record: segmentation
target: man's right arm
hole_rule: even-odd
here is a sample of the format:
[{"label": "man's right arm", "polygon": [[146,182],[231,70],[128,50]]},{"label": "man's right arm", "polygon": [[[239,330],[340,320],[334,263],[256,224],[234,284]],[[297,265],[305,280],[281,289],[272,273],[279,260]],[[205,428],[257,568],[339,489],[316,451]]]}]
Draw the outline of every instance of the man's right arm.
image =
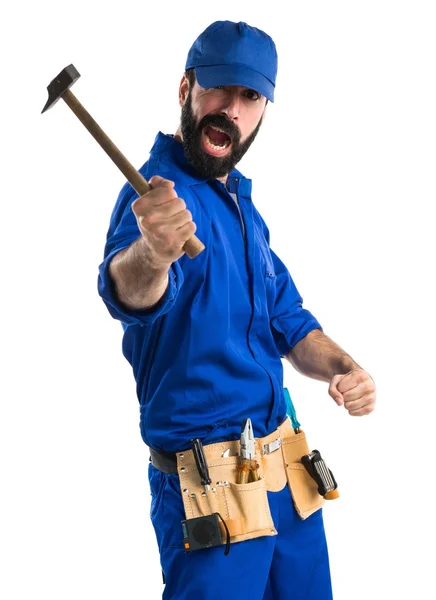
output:
[{"label": "man's right arm", "polygon": [[154,306],[164,295],[169,282],[169,271],[172,264],[184,254],[183,245],[195,233],[196,227],[192,220],[192,214],[186,208],[186,203],[177,194],[174,189],[174,183],[155,175],[150,181],[151,190],[134,201],[131,207],[136,219],[141,236],[128,247],[116,254],[109,264],[109,271],[119,301],[129,309],[136,310],[143,310]]},{"label": "man's right arm", "polygon": [[151,265],[147,258],[145,239],[141,236],[127,248],[115,255],[110,264],[109,271],[114,284],[118,299],[127,308],[133,310],[144,310],[153,306],[163,297],[168,285],[168,268],[156,268]]}]

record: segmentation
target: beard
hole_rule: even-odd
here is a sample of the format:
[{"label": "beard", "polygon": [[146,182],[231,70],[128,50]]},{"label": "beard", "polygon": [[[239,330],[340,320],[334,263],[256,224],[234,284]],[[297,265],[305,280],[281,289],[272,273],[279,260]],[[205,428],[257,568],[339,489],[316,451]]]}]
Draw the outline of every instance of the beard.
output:
[{"label": "beard", "polygon": [[[239,128],[231,121],[222,115],[205,115],[197,125],[192,109],[191,90],[181,112],[181,119],[182,143],[185,155],[193,168],[203,177],[210,178],[218,178],[223,177],[230,173],[241,160],[256,137],[261,125],[261,120],[245,141],[241,143],[241,134]],[[230,152],[225,157],[218,157],[207,154],[201,147],[202,130],[206,126],[214,126],[222,130],[230,137],[232,145]]]}]

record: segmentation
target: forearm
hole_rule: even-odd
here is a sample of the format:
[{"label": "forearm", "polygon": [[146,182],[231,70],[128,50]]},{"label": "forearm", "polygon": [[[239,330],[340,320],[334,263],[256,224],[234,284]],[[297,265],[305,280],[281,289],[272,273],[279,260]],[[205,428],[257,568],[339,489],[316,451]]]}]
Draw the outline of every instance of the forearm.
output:
[{"label": "forearm", "polygon": [[354,369],[360,369],[359,365],[341,348],[332,340],[318,329],[312,331],[295,345],[291,352],[286,355],[286,358],[299,373],[314,379],[329,382],[335,374],[344,374]]},{"label": "forearm", "polygon": [[109,271],[115,287],[118,298],[127,308],[135,310],[147,309],[156,304],[164,294],[168,285],[168,268],[155,268],[147,258],[147,253],[143,237],[140,237],[128,248],[118,253],[112,260],[109,267]]}]

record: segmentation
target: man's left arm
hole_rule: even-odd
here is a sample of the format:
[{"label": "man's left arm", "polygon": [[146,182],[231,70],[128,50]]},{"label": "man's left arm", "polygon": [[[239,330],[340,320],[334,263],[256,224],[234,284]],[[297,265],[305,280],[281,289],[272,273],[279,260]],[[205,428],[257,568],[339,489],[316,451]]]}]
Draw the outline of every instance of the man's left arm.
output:
[{"label": "man's left arm", "polygon": [[370,413],[375,409],[376,395],[376,390],[374,382],[368,373],[363,369],[339,346],[319,329],[315,329],[307,334],[304,338],[297,342],[290,352],[285,357],[297,371],[311,378],[331,383],[328,392],[339,406],[343,405],[351,416],[362,416]]},{"label": "man's left arm", "polygon": [[360,416],[368,414],[374,410],[376,397],[375,385],[369,374],[364,370],[343,350],[327,336],[323,333],[321,325],[307,309],[303,308],[303,301],[287,268],[270,246],[270,234],[265,222],[258,212],[272,264],[270,271],[274,271],[276,291],[274,305],[269,307],[271,331],[280,357],[285,357],[297,371],[309,377],[330,383],[328,392],[339,406],[344,405],[351,416]]}]

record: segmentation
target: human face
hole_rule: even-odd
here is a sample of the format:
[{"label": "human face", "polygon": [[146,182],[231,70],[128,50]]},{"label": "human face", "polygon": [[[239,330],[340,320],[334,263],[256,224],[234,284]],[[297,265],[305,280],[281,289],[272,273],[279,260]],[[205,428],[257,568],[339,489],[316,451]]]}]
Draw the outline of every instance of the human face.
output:
[{"label": "human face", "polygon": [[192,166],[204,177],[223,179],[231,172],[246,152],[258,133],[266,105],[266,99],[255,91],[239,86],[221,86],[217,88],[202,88],[196,81],[191,89],[185,76],[180,86],[180,103],[182,107],[181,124],[180,130],[185,153]]}]

